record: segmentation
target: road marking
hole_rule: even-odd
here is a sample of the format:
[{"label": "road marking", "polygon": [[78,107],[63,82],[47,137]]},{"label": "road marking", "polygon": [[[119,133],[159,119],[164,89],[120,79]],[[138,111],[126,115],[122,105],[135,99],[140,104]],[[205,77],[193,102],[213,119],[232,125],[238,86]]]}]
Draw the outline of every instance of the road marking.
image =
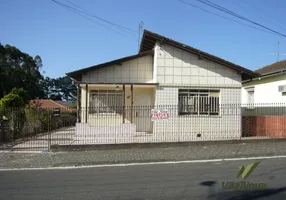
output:
[{"label": "road marking", "polygon": [[43,153],[43,151],[37,151],[39,150],[31,151],[26,151],[22,150],[24,151],[20,151],[6,150],[2,150],[4,151],[0,151],[0,153],[32,153],[30,154],[39,153]]},{"label": "road marking", "polygon": [[115,164],[108,164],[96,165],[76,166],[53,167],[48,167],[44,168],[38,167],[40,168],[0,168],[0,171],[12,171],[31,170],[54,170],[71,169],[75,169],[94,168],[115,167],[137,166],[151,165],[155,165],[174,164],[179,164],[198,163],[210,163],[215,162],[232,161],[251,160],[271,159],[284,158],[286,158],[286,154],[282,156],[273,156],[257,157],[237,158],[214,159],[202,160],[196,160],[176,161],[169,161],[155,162],[135,163]]}]

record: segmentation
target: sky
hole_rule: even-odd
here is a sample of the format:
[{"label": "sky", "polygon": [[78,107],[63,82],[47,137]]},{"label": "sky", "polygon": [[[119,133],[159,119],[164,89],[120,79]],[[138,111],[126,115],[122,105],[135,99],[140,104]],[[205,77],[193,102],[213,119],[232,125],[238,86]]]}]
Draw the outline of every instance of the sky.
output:
[{"label": "sky", "polygon": [[[55,78],[66,75],[65,73],[138,53],[138,24],[143,21],[145,29],[155,32],[247,68],[254,70],[277,61],[277,56],[272,56],[271,53],[277,53],[277,43],[280,42],[280,53],[286,53],[286,37],[275,35],[248,27],[203,11],[185,4],[177,0],[68,0],[101,18],[136,31],[127,31],[117,28],[95,18],[90,17],[91,21],[55,3],[51,0],[0,0],[0,43],[12,45],[33,56],[40,55],[43,61],[43,67],[44,75]],[[263,25],[281,33],[286,34],[285,10],[286,6],[286,0],[210,0],[215,3]],[[195,0],[183,0],[196,6],[246,24],[250,24],[209,7]],[[60,2],[72,6],[67,0],[56,0]],[[286,56],[280,56],[280,60],[286,59]]]}]

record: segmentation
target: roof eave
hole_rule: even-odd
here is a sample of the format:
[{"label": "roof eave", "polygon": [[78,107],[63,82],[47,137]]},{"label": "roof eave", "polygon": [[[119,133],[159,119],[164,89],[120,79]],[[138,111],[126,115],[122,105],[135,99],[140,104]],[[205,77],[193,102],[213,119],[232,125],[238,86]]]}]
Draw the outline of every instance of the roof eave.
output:
[{"label": "roof eave", "polygon": [[154,55],[154,50],[148,50],[150,51],[141,52],[137,54],[121,58],[107,62],[96,65],[89,67],[74,71],[66,73],[66,75],[78,81],[81,81],[81,77],[83,73],[87,72],[92,70],[101,68],[116,64],[120,64],[124,62],[128,61],[145,56],[150,55]]},{"label": "roof eave", "polygon": [[243,67],[230,62],[215,56],[199,50],[184,44],[171,39],[150,31],[146,30],[144,30],[144,32],[140,46],[140,51],[138,52],[144,52],[144,43],[148,36],[154,39],[164,43],[168,44],[197,55],[205,58],[214,62],[219,63],[225,66],[233,69],[241,73],[245,74],[250,78],[260,77],[260,74],[247,69]]}]

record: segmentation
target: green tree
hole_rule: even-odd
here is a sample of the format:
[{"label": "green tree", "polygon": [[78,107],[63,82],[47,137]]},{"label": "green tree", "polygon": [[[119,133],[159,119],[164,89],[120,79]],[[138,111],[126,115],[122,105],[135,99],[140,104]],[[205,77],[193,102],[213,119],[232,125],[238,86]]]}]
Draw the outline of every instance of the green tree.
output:
[{"label": "green tree", "polygon": [[71,78],[67,76],[63,76],[65,77],[60,77],[55,79],[47,77],[45,78],[43,86],[43,91],[44,89],[47,98],[50,98],[54,100],[63,100],[72,101],[76,100],[77,90],[76,86],[73,82]]},{"label": "green tree", "polygon": [[13,88],[10,93],[5,95],[4,97],[0,99],[0,123],[4,124],[5,123],[6,124],[6,128],[1,127],[0,132],[0,134],[4,134],[6,138],[4,139],[9,141],[14,139],[20,137],[24,126],[26,121],[25,106],[28,100],[27,101],[27,96],[25,92],[22,88],[18,89],[17,88]]},{"label": "green tree", "polygon": [[5,108],[19,108],[23,107],[27,104],[28,100],[27,96],[25,92],[22,88],[18,89],[17,88],[13,88],[11,92],[0,99],[0,108],[4,109]]},{"label": "green tree", "polygon": [[77,94],[77,90],[76,86],[70,77],[66,76],[62,77],[60,77],[56,79],[55,80],[55,86],[60,92],[61,93],[64,100],[70,100],[72,101],[76,99]]},{"label": "green tree", "polygon": [[32,99],[37,97],[41,98],[44,97],[44,92],[42,89],[43,77],[40,72],[40,70],[42,67],[42,61],[39,55],[34,58],[13,46],[8,45],[8,44],[4,46],[0,44],[0,98],[1,98],[10,92],[14,87],[18,88],[22,88],[26,91],[28,99]]}]

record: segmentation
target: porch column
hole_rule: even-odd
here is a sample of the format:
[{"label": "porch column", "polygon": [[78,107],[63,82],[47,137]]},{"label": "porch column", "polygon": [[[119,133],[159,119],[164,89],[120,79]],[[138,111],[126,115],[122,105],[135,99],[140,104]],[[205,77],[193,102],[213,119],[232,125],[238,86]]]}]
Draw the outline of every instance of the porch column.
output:
[{"label": "porch column", "polygon": [[133,85],[131,85],[131,123],[133,123]]},{"label": "porch column", "polygon": [[123,85],[123,125],[125,122],[125,97],[126,99],[125,94],[125,85]]},{"label": "porch column", "polygon": [[80,116],[81,118],[81,113],[80,115],[81,109],[81,91],[80,84],[78,84],[77,87],[77,122],[80,123],[81,121]]},{"label": "porch column", "polygon": [[86,84],[86,96],[85,101],[86,99],[85,106],[86,106],[85,111],[85,123],[89,122],[88,121],[87,116],[88,118],[88,84]]}]

